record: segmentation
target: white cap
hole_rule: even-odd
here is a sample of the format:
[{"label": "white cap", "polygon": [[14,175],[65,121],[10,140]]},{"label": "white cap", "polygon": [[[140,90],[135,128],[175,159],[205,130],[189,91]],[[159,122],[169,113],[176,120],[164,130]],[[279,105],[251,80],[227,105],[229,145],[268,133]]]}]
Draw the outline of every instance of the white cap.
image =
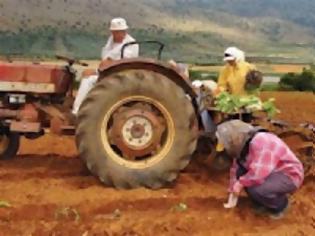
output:
[{"label": "white cap", "polygon": [[222,60],[227,61],[234,61],[232,60],[240,61],[244,61],[245,59],[245,53],[241,50],[235,47],[230,47],[226,49],[224,53],[224,59]]},{"label": "white cap", "polygon": [[113,18],[110,23],[110,30],[113,31],[118,31],[127,30],[129,28],[125,19],[123,18]]},{"label": "white cap", "polygon": [[192,86],[195,88],[199,88],[203,85],[202,81],[198,80],[194,80],[192,83]]},{"label": "white cap", "polygon": [[216,91],[218,87],[218,85],[215,81],[211,80],[205,80],[202,82],[205,87],[211,91]]},{"label": "white cap", "polygon": [[203,86],[210,90],[210,91],[214,91],[218,88],[218,84],[215,81],[211,80],[204,80],[202,81],[198,80],[194,80],[192,83],[192,85],[193,87],[198,89],[199,88],[202,86]]}]

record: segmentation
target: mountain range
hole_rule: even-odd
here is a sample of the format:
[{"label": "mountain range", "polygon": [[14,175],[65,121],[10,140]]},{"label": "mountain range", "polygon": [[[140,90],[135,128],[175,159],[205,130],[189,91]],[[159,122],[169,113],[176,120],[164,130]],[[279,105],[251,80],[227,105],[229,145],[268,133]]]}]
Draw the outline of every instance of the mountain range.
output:
[{"label": "mountain range", "polygon": [[51,56],[57,53],[68,54],[76,57],[93,58],[99,58],[99,52],[108,35],[108,23],[111,18],[119,16],[126,18],[131,28],[130,33],[139,40],[155,39],[167,44],[165,57],[179,60],[200,61],[207,61],[222,55],[225,48],[229,46],[237,46],[246,51],[247,55],[254,57],[274,58],[283,58],[296,61],[310,61],[315,59],[315,0],[309,0],[177,0],[117,0],[113,1],[109,0],[0,0],[0,54],[14,54]]}]

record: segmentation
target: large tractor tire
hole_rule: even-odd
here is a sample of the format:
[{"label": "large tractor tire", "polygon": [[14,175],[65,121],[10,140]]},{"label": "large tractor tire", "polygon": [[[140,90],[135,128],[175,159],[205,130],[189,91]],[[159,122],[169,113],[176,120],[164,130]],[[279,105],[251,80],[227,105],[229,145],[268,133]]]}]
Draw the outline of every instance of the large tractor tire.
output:
[{"label": "large tractor tire", "polygon": [[104,183],[117,188],[129,188],[146,187],[155,189],[160,188],[175,180],[180,171],[188,165],[192,154],[195,150],[197,142],[196,118],[193,106],[183,90],[173,82],[161,75],[151,71],[141,70],[133,70],[112,76],[101,80],[91,91],[81,106],[78,117],[76,140],[80,155],[90,171]]},{"label": "large tractor tire", "polygon": [[11,159],[16,156],[17,152],[19,148],[20,142],[20,136],[18,133],[2,132],[0,130],[0,160]]}]

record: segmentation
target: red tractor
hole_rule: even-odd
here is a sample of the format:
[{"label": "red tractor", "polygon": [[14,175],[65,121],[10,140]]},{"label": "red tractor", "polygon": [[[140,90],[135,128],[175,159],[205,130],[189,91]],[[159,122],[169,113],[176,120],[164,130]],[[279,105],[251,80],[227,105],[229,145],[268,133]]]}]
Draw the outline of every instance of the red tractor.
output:
[{"label": "red tractor", "polygon": [[[62,57],[58,58],[68,61],[66,66],[53,66],[49,65],[0,62],[0,158],[5,159],[14,157],[18,151],[20,136],[24,136],[29,139],[35,139],[45,134],[46,131],[60,135],[76,135],[76,142],[80,156],[90,171],[104,183],[119,188],[133,188],[142,186],[152,188],[159,188],[175,180],[179,172],[187,166],[196,147],[203,127],[200,123],[199,110],[196,100],[197,95],[192,87],[188,78],[178,70],[168,64],[151,59],[124,59],[99,69],[98,82],[88,95],[81,106],[74,126],[69,116],[74,98],[73,91],[75,71],[71,65],[75,64],[86,65],[80,61]],[[210,143],[215,142],[210,134]]]},{"label": "red tractor", "polygon": [[68,101],[73,99],[73,84],[75,77],[75,71],[71,68],[74,63],[82,64],[81,62],[69,59],[67,66],[60,66],[42,65],[35,63],[1,62],[0,67],[0,158],[7,159],[14,157],[19,147],[20,136],[23,135],[27,138],[34,139],[43,135],[46,128],[50,128],[54,133],[61,133],[61,131],[67,123],[64,104]]}]

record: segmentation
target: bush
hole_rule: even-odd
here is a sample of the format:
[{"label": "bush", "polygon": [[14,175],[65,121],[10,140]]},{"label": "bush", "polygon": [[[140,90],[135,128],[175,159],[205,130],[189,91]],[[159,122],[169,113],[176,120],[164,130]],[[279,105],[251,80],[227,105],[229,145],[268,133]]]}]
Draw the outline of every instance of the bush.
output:
[{"label": "bush", "polygon": [[307,91],[311,91],[315,92],[315,73],[310,70],[304,69],[302,73],[301,74],[289,73],[284,75],[281,79],[279,84],[281,89],[284,90],[288,90]]},{"label": "bush", "polygon": [[189,71],[190,79],[193,80],[213,80],[217,82],[218,78],[218,73],[213,72],[201,71],[195,70],[191,70]]},{"label": "bush", "polygon": [[300,76],[296,85],[297,90],[302,91],[311,91],[315,92],[315,76],[313,72],[309,70],[303,70],[302,74]]},{"label": "bush", "polygon": [[295,90],[298,80],[298,75],[294,73],[288,73],[281,77],[279,85],[282,90]]}]

